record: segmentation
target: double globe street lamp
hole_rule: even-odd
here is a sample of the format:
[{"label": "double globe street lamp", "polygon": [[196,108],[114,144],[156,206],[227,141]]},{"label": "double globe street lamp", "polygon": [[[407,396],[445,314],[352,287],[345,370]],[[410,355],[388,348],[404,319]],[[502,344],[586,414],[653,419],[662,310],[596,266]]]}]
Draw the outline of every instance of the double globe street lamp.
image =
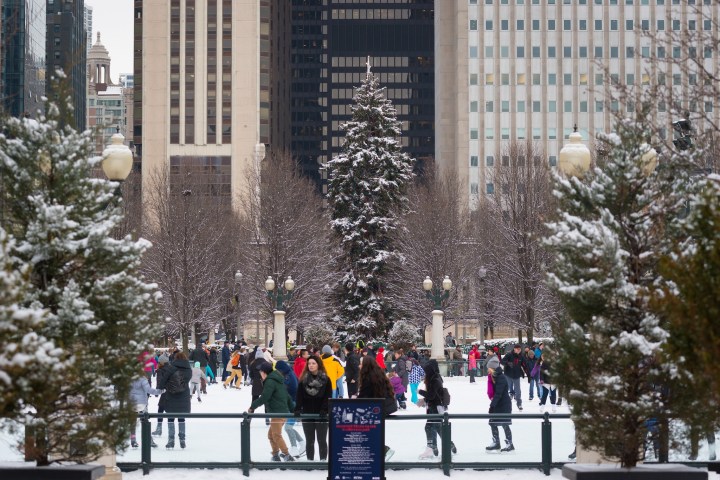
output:
[{"label": "double globe street lamp", "polygon": [[448,299],[450,291],[452,287],[452,282],[449,276],[445,276],[441,284],[441,287],[434,285],[430,277],[428,275],[423,282],[423,288],[426,293],[426,298],[432,301],[434,306],[432,313],[431,354],[431,358],[440,361],[445,359],[444,351],[443,330],[444,312],[442,308],[442,302]]},{"label": "double globe street lamp", "polygon": [[295,283],[291,276],[287,277],[282,286],[276,286],[276,281],[270,275],[265,282],[264,286],[271,301],[274,311],[273,340],[274,338],[272,351],[273,357],[277,360],[287,360],[287,352],[285,336],[285,313],[283,303],[291,299],[295,287]]}]

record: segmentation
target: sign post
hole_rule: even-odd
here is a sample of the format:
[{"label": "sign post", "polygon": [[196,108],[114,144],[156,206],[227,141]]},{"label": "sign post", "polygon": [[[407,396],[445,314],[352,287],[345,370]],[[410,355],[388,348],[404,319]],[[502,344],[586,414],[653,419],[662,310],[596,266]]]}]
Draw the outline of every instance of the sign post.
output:
[{"label": "sign post", "polygon": [[384,472],[385,468],[384,459],[384,434],[383,399],[331,399],[329,409],[329,447],[328,480],[385,480]]}]

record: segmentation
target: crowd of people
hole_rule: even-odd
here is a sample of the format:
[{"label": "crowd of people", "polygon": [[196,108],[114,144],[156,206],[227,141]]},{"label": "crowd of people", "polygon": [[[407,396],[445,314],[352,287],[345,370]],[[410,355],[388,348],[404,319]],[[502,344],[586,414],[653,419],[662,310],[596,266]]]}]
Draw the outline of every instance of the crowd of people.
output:
[{"label": "crowd of people", "polygon": [[[384,347],[354,343],[325,345],[318,349],[290,346],[287,361],[275,361],[270,350],[263,345],[251,347],[246,344],[225,342],[221,349],[201,345],[187,354],[177,348],[168,353],[157,354],[147,351],[141,359],[146,375],[133,383],[132,397],[139,413],[146,412],[148,395],[159,395],[158,413],[176,413],[178,417],[168,418],[166,448],[175,448],[176,420],[179,446],[186,449],[185,414],[190,413],[193,397],[200,403],[208,384],[220,383],[215,378],[220,378],[225,389],[251,387],[251,403],[246,411],[252,413],[263,406],[265,413],[293,414],[292,418],[266,418],[272,461],[293,461],[303,455],[309,460],[326,461],[328,453],[328,405],[331,398],[383,398],[385,416],[406,409],[408,388],[410,393],[410,402],[425,409],[427,414],[442,414],[448,409],[449,401],[437,361],[429,359],[429,352],[412,346],[406,351],[400,347],[386,353]],[[513,399],[519,411],[523,411],[520,381],[525,376],[530,383],[529,400],[537,392],[542,412],[549,396],[553,411],[561,401],[550,379],[550,365],[543,357],[544,344],[523,347],[520,343],[503,356],[496,347],[489,351],[475,344],[467,355],[467,366],[470,382],[474,382],[480,364],[484,363],[488,371],[487,393],[491,401],[489,414],[511,414]],[[486,451],[514,451],[510,417],[495,416],[489,421],[492,440]],[[425,424],[426,448],[419,456],[420,460],[433,459],[439,455],[440,420],[430,418]],[[152,436],[159,437],[163,434],[163,419],[159,419]],[[395,453],[389,446],[385,446],[386,461]],[[499,426],[504,430],[505,446],[500,445]],[[302,419],[302,415],[320,415],[319,419]],[[130,446],[139,446],[134,431]],[[289,447],[284,440],[283,431],[291,443]],[[156,377],[156,387],[152,388],[152,377]],[[456,446],[451,444],[452,454],[457,452]]]}]

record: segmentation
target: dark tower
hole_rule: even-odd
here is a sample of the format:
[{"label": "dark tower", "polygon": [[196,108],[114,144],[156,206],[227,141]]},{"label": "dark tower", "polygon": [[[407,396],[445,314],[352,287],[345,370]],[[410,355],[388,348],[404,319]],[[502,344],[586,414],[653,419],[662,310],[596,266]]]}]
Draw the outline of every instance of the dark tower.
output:
[{"label": "dark tower", "polygon": [[[87,33],[85,27],[85,21],[84,0],[48,0],[46,16],[47,34],[46,40],[47,66],[48,75],[53,76],[57,69],[62,69],[66,76],[73,100],[74,112],[74,127],[78,130],[84,130],[86,125],[86,73],[87,51]],[[52,83],[48,81],[48,97],[53,98]]]},{"label": "dark tower", "polygon": [[292,90],[291,97],[292,151],[301,163],[303,172],[324,186],[323,175],[319,167],[340,151],[344,134],[339,125],[349,119],[354,89],[360,84],[369,56],[372,68],[398,112],[398,118],[403,124],[402,140],[405,151],[418,160],[418,168],[422,168],[423,160],[434,155],[434,0],[407,0],[394,2],[367,0],[354,3],[338,3],[331,0],[292,0]]}]

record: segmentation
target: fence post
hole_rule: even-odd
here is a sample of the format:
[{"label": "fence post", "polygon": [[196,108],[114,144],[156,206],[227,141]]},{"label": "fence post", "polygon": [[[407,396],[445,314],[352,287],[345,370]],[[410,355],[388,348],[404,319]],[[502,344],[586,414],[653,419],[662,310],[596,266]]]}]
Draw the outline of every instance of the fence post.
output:
[{"label": "fence post", "polygon": [[241,461],[242,471],[244,476],[249,476],[250,464],[250,421],[249,414],[245,411],[241,425],[240,437],[241,449]]},{"label": "fence post", "polygon": [[541,430],[542,458],[542,463],[543,473],[547,476],[549,476],[552,462],[552,426],[549,420],[549,413],[545,412]]},{"label": "fence post", "polygon": [[449,421],[449,415],[447,411],[445,411],[443,416],[441,428],[441,440],[442,444],[441,459],[443,472],[445,476],[450,476],[451,462],[451,444],[452,440],[451,429],[451,425]]},{"label": "fence post", "polygon": [[141,420],[141,459],[143,475],[149,475],[151,463],[151,445],[152,441],[151,434],[151,426],[147,410],[143,414]]}]

